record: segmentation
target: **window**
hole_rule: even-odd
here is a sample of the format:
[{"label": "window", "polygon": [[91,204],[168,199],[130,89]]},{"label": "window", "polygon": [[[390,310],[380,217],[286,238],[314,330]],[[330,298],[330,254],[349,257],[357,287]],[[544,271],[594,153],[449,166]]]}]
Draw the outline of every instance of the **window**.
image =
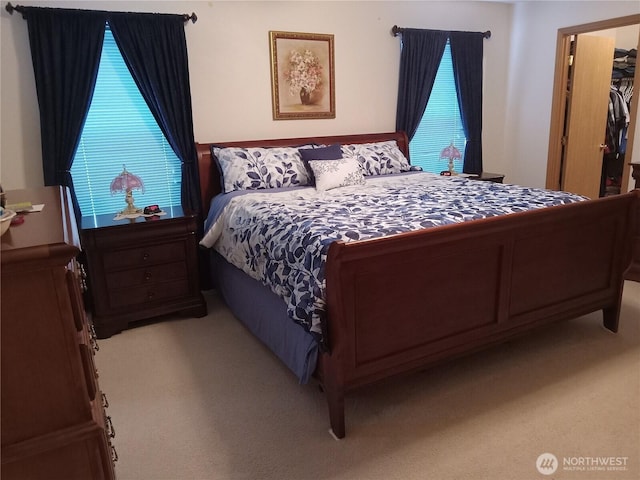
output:
[{"label": "window", "polygon": [[134,192],[136,207],[155,204],[165,207],[180,205],[181,173],[181,162],[171,148],[141,95],[124,61],[111,32],[107,26],[94,94],[71,170],[74,186],[80,207],[83,216],[117,213],[125,208],[124,193],[112,195],[110,191],[111,181],[126,167],[128,171],[138,176],[144,181],[145,192]]},{"label": "window", "polygon": [[[420,123],[413,138],[410,143],[410,158],[413,165],[421,166],[427,172],[438,173],[448,169],[448,160],[440,158],[440,152],[452,142],[463,155],[466,139],[463,128],[458,104],[449,41],[445,49],[428,103]],[[456,172],[462,172],[463,159],[455,160],[454,164]]]}]

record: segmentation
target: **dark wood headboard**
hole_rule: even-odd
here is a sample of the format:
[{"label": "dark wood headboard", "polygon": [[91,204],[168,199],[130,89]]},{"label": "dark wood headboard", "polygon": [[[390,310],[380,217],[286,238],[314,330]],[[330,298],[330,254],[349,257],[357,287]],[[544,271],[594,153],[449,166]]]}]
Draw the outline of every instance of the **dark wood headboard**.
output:
[{"label": "dark wood headboard", "polygon": [[199,168],[202,208],[203,215],[206,219],[211,199],[221,191],[221,176],[216,163],[212,158],[211,149],[212,145],[223,147],[233,146],[238,147],[272,147],[295,146],[310,144],[336,144],[368,143],[395,140],[403,153],[409,160],[409,142],[405,132],[389,132],[383,133],[309,137],[279,139],[233,141],[229,142],[196,143]]}]

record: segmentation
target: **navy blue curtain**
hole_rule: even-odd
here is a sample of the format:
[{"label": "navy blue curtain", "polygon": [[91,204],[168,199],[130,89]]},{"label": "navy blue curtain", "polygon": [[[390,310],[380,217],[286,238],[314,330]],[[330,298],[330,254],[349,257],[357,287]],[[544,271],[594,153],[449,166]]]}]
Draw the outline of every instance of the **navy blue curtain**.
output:
[{"label": "navy blue curtain", "polygon": [[182,163],[182,183],[181,198],[183,207],[196,213],[200,212],[199,178],[193,128],[187,49],[183,15],[128,13],[111,13],[109,17],[109,24],[115,40],[132,75],[141,93],[167,140]]},{"label": "navy blue curtain", "polygon": [[449,33],[445,31],[414,29],[406,28],[402,30],[402,48],[400,62],[399,82],[396,121],[396,131],[405,131],[410,141],[414,136],[427,105],[444,51]]},{"label": "navy blue curtain", "polygon": [[103,43],[105,24],[104,14],[89,11],[32,7],[24,7],[23,14],[26,18],[40,115],[43,172],[45,185],[60,185],[69,187],[78,221],[81,214],[74,191],[70,170],[94,91]]},{"label": "navy blue curtain", "polygon": [[458,100],[463,126],[467,140],[464,155],[464,161],[463,172],[468,173],[479,174],[483,171],[482,158],[482,113],[483,101],[482,97],[483,83],[483,46],[484,34],[476,32],[451,32],[449,36],[455,82]]}]

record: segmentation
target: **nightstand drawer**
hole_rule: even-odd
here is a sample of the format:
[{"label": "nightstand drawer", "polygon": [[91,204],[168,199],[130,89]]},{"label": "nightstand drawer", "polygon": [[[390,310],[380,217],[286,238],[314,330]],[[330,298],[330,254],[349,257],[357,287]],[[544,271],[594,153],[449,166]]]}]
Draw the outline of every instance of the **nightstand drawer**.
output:
[{"label": "nightstand drawer", "polygon": [[123,270],[106,274],[107,289],[110,291],[125,287],[132,287],[144,285],[151,285],[169,280],[181,279],[186,278],[188,274],[185,262],[174,262],[169,264],[161,265],[149,266],[145,268],[140,268],[128,270]]},{"label": "nightstand drawer", "polygon": [[180,261],[184,262],[185,256],[185,243],[182,241],[176,241],[170,243],[118,250],[103,253],[104,269],[108,272],[121,269],[140,267],[145,265],[149,265]]},{"label": "nightstand drawer", "polygon": [[130,288],[108,291],[110,307],[114,308],[119,308],[137,305],[158,303],[187,295],[189,292],[189,285],[185,278],[183,281],[174,281],[149,285],[144,285]]}]

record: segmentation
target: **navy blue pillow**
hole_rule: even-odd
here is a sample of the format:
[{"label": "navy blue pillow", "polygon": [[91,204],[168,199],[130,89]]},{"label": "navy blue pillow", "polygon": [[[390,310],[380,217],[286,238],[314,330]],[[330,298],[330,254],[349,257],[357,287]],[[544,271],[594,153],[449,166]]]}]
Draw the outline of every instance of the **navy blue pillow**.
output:
[{"label": "navy blue pillow", "polygon": [[334,160],[343,158],[342,152],[340,144],[335,144],[324,147],[301,149],[298,150],[304,162],[311,160]]},{"label": "navy blue pillow", "polygon": [[224,147],[213,144],[210,147],[210,152],[214,162],[215,163],[219,173],[219,175],[221,191],[223,194],[225,191],[225,187],[223,174],[223,170],[221,166],[218,158],[216,154],[214,149],[217,148],[224,148]]}]

